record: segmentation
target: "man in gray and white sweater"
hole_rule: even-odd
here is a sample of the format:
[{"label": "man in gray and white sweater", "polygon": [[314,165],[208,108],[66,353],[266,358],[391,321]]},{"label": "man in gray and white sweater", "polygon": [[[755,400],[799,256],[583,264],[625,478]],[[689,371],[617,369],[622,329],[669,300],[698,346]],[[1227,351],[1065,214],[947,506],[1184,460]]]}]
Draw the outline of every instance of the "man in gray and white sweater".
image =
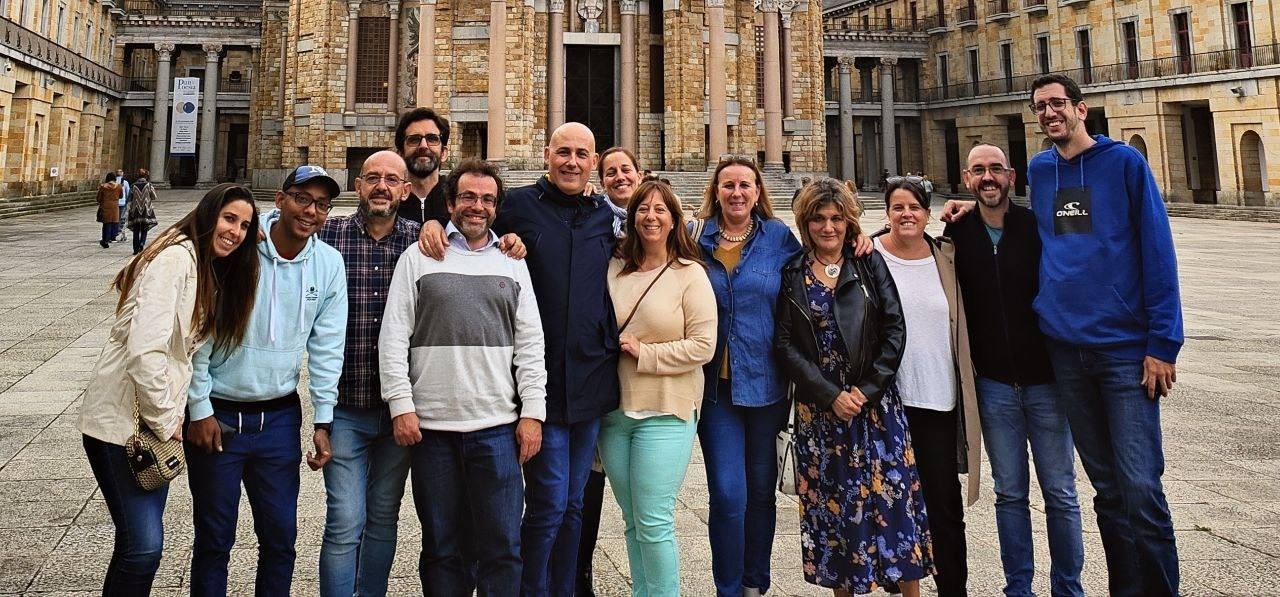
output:
[{"label": "man in gray and white sweater", "polygon": [[[450,243],[442,262],[430,259],[412,247],[401,255],[392,280],[378,343],[383,398],[388,402],[396,442],[412,446],[412,478],[416,510],[423,529],[423,548],[419,569],[425,594],[467,594],[474,585],[482,595],[517,595],[521,580],[520,529],[523,495],[522,465],[539,452],[542,426],[546,416],[546,378],[543,331],[526,263],[504,256],[498,249],[498,238],[490,229],[504,192],[497,167],[479,160],[467,160],[453,170],[445,183],[445,201],[452,218],[446,230]],[[469,515],[471,532],[486,539],[477,543],[476,562],[466,562],[460,549],[460,521]]]}]

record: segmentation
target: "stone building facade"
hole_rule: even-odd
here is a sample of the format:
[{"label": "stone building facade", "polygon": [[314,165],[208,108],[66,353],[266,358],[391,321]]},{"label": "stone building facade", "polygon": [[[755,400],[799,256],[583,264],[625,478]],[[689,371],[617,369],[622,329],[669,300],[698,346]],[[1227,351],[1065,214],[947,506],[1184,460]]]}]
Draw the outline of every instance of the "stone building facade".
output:
[{"label": "stone building facade", "polygon": [[[1042,73],[1061,72],[1081,83],[1089,113],[1089,130],[1132,144],[1146,156],[1167,201],[1272,206],[1280,203],[1275,187],[1280,184],[1280,48],[1274,34],[1280,7],[1255,0],[1160,0],[1151,4],[1118,0],[898,0],[827,2],[823,12],[827,41],[824,69],[828,103],[828,152],[832,173],[867,182],[865,174],[896,161],[897,171],[924,171],[945,187],[957,188],[966,149],[981,141],[1005,147],[1020,174],[1030,156],[1049,146],[1027,106],[1029,82]],[[884,143],[882,131],[891,127],[895,143]]]}]

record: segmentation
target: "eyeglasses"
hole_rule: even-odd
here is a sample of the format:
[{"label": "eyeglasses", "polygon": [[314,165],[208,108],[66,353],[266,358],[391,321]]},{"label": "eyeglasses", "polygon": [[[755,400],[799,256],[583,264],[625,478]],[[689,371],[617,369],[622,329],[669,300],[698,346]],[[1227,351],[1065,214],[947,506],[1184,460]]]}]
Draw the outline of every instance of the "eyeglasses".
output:
[{"label": "eyeglasses", "polygon": [[414,135],[410,135],[405,138],[405,143],[406,147],[416,147],[425,143],[428,146],[440,146],[442,143],[442,136],[435,134],[420,135],[416,134]]},{"label": "eyeglasses", "polygon": [[1030,104],[1027,106],[1033,114],[1039,114],[1045,111],[1046,107],[1050,107],[1055,111],[1061,111],[1066,108],[1068,104],[1073,104],[1078,103],[1078,100],[1060,97],[1056,97],[1043,101]]},{"label": "eyeglasses", "polygon": [[405,180],[393,175],[381,176],[374,174],[360,176],[360,180],[365,184],[372,186],[377,186],[380,182],[385,181],[388,186],[393,188],[401,185],[405,183]]},{"label": "eyeglasses", "polygon": [[491,208],[496,206],[498,200],[496,196],[488,194],[484,195],[478,195],[474,193],[465,192],[457,195],[455,199],[455,204],[459,206],[468,206],[473,205],[478,202],[483,206],[487,208]]},{"label": "eyeglasses", "polygon": [[310,206],[314,205],[319,212],[327,214],[332,210],[333,206],[329,200],[319,200],[305,194],[288,191],[283,192],[292,199],[300,207],[304,209]]},{"label": "eyeglasses", "polygon": [[999,165],[994,165],[989,167],[977,166],[968,169],[968,172],[973,176],[981,178],[988,173],[994,176],[1002,176],[1011,170]]}]

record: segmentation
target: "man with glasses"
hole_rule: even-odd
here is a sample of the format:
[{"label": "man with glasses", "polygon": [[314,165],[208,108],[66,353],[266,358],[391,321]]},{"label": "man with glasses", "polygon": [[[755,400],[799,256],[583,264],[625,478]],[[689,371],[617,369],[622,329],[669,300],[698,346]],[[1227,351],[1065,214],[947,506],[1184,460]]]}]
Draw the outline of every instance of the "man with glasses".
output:
[{"label": "man with glasses", "polygon": [[399,207],[399,215],[403,218],[420,224],[428,220],[436,220],[443,225],[449,221],[449,214],[445,205],[440,179],[440,168],[448,156],[449,121],[429,108],[420,107],[402,115],[395,131],[395,144],[407,168],[410,184],[408,197]]},{"label": "man with glasses", "polygon": [[1075,482],[1073,446],[1066,416],[1058,399],[1051,364],[1032,304],[1037,291],[1041,244],[1034,215],[1026,208],[1012,204],[1008,196],[1017,175],[1009,166],[1004,151],[993,145],[981,144],[971,148],[962,180],[977,200],[978,216],[947,224],[944,234],[954,243],[957,274],[964,301],[976,381],[981,426],[995,484],[997,529],[1008,597],[1032,596],[1034,561],[1029,496],[1028,444],[1033,458],[1047,514],[1051,593],[1056,596],[1084,596],[1080,581],[1083,560],[1081,522]]},{"label": "man with glasses", "polygon": [[213,352],[213,343],[205,343],[192,358],[193,377],[188,392],[187,454],[195,531],[191,570],[191,595],[227,595],[227,568],[235,538],[242,482],[252,510],[259,548],[255,584],[258,594],[289,595],[294,568],[301,453],[298,439],[303,415],[298,392],[303,352],[308,354],[309,388],[314,410],[313,452],[306,455],[307,464],[316,471],[331,459],[329,432],[342,367],[348,314],[346,273],[340,253],[314,237],[322,228],[341,187],[322,167],[302,166],[289,173],[274,200],[278,211],[265,218],[266,237],[257,245],[261,268],[252,316],[241,344],[228,354]]}]

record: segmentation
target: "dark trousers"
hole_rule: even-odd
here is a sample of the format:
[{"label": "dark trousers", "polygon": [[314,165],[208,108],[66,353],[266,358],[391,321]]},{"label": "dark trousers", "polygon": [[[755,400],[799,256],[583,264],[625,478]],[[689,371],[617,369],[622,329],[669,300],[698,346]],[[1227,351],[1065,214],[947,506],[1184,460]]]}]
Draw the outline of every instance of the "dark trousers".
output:
[{"label": "dark trousers", "polygon": [[119,230],[120,223],[102,222],[102,230],[100,242],[103,243],[109,243],[114,242]]},{"label": "dark trousers", "polygon": [[568,425],[545,423],[542,427],[542,443],[540,452],[524,466],[525,484],[525,509],[521,532],[521,549],[523,564],[522,597],[569,596],[574,590],[579,541],[582,525],[583,495],[596,450],[596,443],[601,421],[595,419]]},{"label": "dark trousers", "polygon": [[967,554],[962,489],[958,478],[959,470],[957,450],[958,434],[958,406],[950,411],[940,411],[911,407],[905,408],[932,537],[933,554],[937,572],[934,577],[940,597],[963,596],[967,594]]},{"label": "dark trousers", "polygon": [[[513,597],[519,593],[521,580],[520,529],[523,489],[518,447],[515,437],[515,423],[471,432],[452,432],[423,430],[423,439],[412,448],[412,477],[415,506],[422,529],[422,550],[419,562],[419,573],[425,595],[436,597],[459,597],[472,595],[472,586],[480,597]],[[477,561],[470,562],[462,544],[468,535],[478,538],[473,547]]]},{"label": "dark trousers", "polygon": [[134,254],[140,253],[146,244],[148,229],[145,225],[138,227],[132,227],[133,235],[132,239],[133,243],[133,250]]},{"label": "dark trousers", "polygon": [[83,442],[90,466],[100,489],[115,528],[114,547],[103,584],[102,594],[106,597],[149,595],[161,560],[163,545],[163,514],[168,490],[167,486],[148,492],[141,489],[135,482],[123,446],[106,443],[85,434]]},{"label": "dark trousers", "polygon": [[594,597],[592,568],[594,552],[597,544],[603,501],[606,477],[604,471],[594,471],[590,473],[584,493],[582,516],[582,528],[577,561],[577,573],[574,593],[575,597]]},{"label": "dark trousers", "polygon": [[215,406],[215,417],[239,431],[223,441],[223,452],[207,453],[188,442],[185,446],[193,505],[194,537],[191,571],[191,595],[198,596],[226,596],[229,558],[235,541],[242,482],[252,509],[254,528],[259,543],[255,590],[257,596],[289,596],[296,556],[297,510],[300,482],[301,447],[300,443],[301,407],[296,404],[285,409],[261,413],[240,413]]}]

